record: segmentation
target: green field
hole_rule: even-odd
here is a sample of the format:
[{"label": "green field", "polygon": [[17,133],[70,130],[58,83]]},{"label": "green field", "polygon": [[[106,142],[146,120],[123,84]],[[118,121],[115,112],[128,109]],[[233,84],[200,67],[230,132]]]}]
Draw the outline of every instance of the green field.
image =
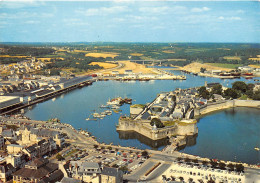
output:
[{"label": "green field", "polygon": [[218,63],[205,63],[208,65],[219,67],[231,69],[236,69],[236,68],[244,65],[241,64],[232,64]]}]

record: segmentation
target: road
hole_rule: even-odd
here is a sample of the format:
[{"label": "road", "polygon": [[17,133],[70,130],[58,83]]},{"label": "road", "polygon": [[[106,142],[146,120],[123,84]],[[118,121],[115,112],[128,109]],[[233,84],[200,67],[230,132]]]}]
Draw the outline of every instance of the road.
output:
[{"label": "road", "polygon": [[260,169],[248,168],[246,168],[245,171],[246,180],[245,183],[260,183]]},{"label": "road", "polygon": [[[188,155],[175,151],[172,153],[167,153],[159,151],[151,150],[147,150],[151,157],[147,160],[145,162],[142,166],[136,169],[133,173],[129,175],[125,175],[124,178],[129,180],[131,182],[136,182],[144,176],[146,172],[153,168],[154,165],[160,162],[162,164],[154,170],[151,174],[145,178],[150,181],[154,181],[160,177],[170,166],[173,161],[178,157],[185,157]],[[1,117],[0,116],[0,120],[6,121],[10,124],[19,124],[18,122],[28,123],[33,124],[43,124],[47,126],[57,127],[61,129],[60,131],[66,133],[70,139],[65,140],[73,145],[75,145],[84,148],[93,148],[93,145],[97,145],[106,147],[109,146],[119,150],[124,151],[142,152],[143,150],[126,147],[102,144],[99,143],[92,138],[84,135],[80,133],[71,126],[66,124],[60,123],[53,124],[49,122],[23,119],[12,119]],[[245,169],[246,183],[260,183],[260,169],[246,167]]]}]

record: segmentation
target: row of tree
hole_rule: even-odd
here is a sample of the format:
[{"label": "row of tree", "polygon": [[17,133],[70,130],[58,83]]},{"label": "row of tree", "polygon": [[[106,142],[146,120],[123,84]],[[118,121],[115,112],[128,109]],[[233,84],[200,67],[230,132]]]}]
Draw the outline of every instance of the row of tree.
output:
[{"label": "row of tree", "polygon": [[205,86],[200,87],[198,91],[200,96],[205,99],[208,99],[212,97],[213,97],[214,100],[213,94],[215,94],[222,95],[224,98],[229,99],[236,99],[242,96],[242,95],[246,95],[247,97],[252,99],[255,100],[260,100],[260,91],[254,91],[254,89],[255,85],[251,83],[247,84],[245,82],[241,81],[237,81],[232,84],[232,88],[229,88],[223,91],[222,85],[221,84],[217,84],[213,86],[210,92],[207,90]]}]

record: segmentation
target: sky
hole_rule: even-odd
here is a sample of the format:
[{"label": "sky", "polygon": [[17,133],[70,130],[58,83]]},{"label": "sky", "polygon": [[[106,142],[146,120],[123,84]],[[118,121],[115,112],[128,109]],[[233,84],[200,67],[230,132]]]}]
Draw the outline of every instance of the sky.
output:
[{"label": "sky", "polygon": [[126,1],[122,0],[108,1],[36,1],[32,0],[26,1],[10,1],[2,0],[0,3],[0,42],[221,42],[260,43],[260,1],[154,1]]}]

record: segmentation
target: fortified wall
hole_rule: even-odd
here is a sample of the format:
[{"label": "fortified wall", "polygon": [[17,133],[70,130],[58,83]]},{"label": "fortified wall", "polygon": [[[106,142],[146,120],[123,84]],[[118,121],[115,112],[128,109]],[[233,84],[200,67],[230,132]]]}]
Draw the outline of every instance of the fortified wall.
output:
[{"label": "fortified wall", "polygon": [[219,110],[225,109],[233,107],[250,107],[259,108],[260,110],[260,101],[252,100],[225,100],[217,102],[210,104],[208,104],[202,107],[198,108],[195,109],[195,116],[199,116],[202,115]]},{"label": "fortified wall", "polygon": [[180,122],[176,122],[176,124],[172,126],[161,128],[157,128],[153,127],[150,125],[150,121],[146,120],[134,120],[130,118],[121,118],[119,119],[119,123],[117,126],[117,131],[134,131],[143,135],[153,140],[165,139],[165,138],[173,136],[182,135],[193,135],[198,133],[198,129],[196,123],[198,122],[195,120],[184,120]]}]

